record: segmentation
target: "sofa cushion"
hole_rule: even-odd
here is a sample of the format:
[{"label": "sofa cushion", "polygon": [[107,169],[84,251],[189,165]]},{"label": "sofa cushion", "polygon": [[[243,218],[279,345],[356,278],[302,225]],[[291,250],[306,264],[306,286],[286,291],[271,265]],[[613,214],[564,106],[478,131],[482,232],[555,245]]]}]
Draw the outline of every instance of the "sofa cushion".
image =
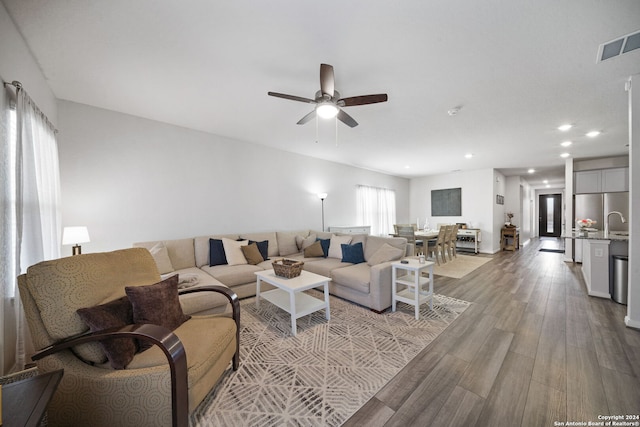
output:
[{"label": "sofa cushion", "polygon": [[241,247],[242,252],[248,264],[252,265],[256,265],[264,261],[263,255],[261,254],[257,244],[254,242],[250,244],[242,246]]},{"label": "sofa cushion", "polygon": [[259,266],[255,266],[247,264],[243,265],[233,265],[215,266],[211,267],[207,266],[202,267],[203,270],[224,284],[230,287],[255,282],[256,280],[255,272],[265,270]]},{"label": "sofa cushion", "polygon": [[281,256],[285,256],[298,253],[299,251],[298,247],[296,243],[296,236],[300,236],[307,237],[309,234],[308,230],[304,231],[277,232],[276,233],[278,243],[279,255]]},{"label": "sofa cushion", "polygon": [[332,277],[331,274],[332,270],[353,265],[349,263],[343,263],[341,259],[331,258],[324,258],[320,259],[316,258],[309,262],[305,262],[303,269],[307,271],[321,275],[327,277]]},{"label": "sofa cushion", "polygon": [[248,241],[246,240],[235,241],[227,238],[223,238],[222,241],[228,265],[238,265],[247,264],[247,261],[242,251],[241,246],[244,246],[248,244]]},{"label": "sofa cushion", "polygon": [[371,256],[367,262],[371,266],[376,265],[382,263],[400,259],[404,254],[403,250],[392,246],[386,243],[385,243]]},{"label": "sofa cushion", "polygon": [[325,254],[322,245],[320,241],[317,241],[312,244],[304,249],[303,253],[305,258],[320,257],[325,257]]},{"label": "sofa cushion", "polygon": [[[128,297],[125,296],[108,303],[86,308],[77,309],[77,312],[80,317],[89,327],[91,332],[101,331],[105,329],[133,324],[133,312],[132,305]],[[116,338],[107,340],[100,341],[99,344],[103,349],[107,358],[114,369],[124,369],[131,361],[137,351],[136,339],[130,338]]]},{"label": "sofa cushion", "polygon": [[298,248],[299,251],[302,251],[313,244],[316,240],[317,236],[315,233],[313,233],[306,237],[300,236],[301,235],[296,236],[296,244]]},{"label": "sofa cushion", "polygon": [[333,258],[337,258],[342,259],[342,244],[348,244],[352,241],[352,236],[348,235],[342,236],[335,235],[331,237],[329,246],[328,257]]},{"label": "sofa cushion", "polygon": [[404,251],[406,250],[407,243],[406,239],[402,238],[382,237],[368,235],[364,249],[365,255],[365,260],[368,261],[379,248],[386,243],[392,246],[400,249]]},{"label": "sofa cushion", "polygon": [[186,268],[195,267],[194,243],[194,239],[190,238],[181,239],[157,241],[142,242],[134,243],[132,247],[143,247],[150,250],[159,243],[163,244],[167,249],[168,255],[171,261],[172,267],[174,270],[178,270]]},{"label": "sofa cushion", "polygon": [[364,254],[362,242],[359,242],[355,244],[341,244],[342,252],[342,262],[357,264],[365,262],[364,258]]},{"label": "sofa cushion", "polygon": [[209,266],[222,265],[226,265],[228,262],[225,253],[224,247],[221,239],[209,239]]},{"label": "sofa cushion", "polygon": [[156,263],[158,270],[160,274],[164,274],[173,272],[174,270],[167,248],[163,242],[159,242],[149,250]]},{"label": "sofa cushion", "polygon": [[365,293],[370,293],[371,268],[366,263],[362,263],[358,264],[336,269],[331,272],[331,279],[337,284]]},{"label": "sofa cushion", "polygon": [[279,256],[278,244],[277,237],[275,232],[264,232],[260,233],[244,233],[239,236],[240,239],[259,242],[268,241],[268,252],[265,254],[263,254],[263,258],[268,259],[266,258]]},{"label": "sofa cushion", "polygon": [[[133,307],[133,322],[137,324],[153,324],[163,326],[171,330],[175,329],[191,317],[183,314],[178,295],[178,275],[175,275],[162,281],[152,285],[131,287],[125,287],[125,291]],[[153,345],[148,342],[139,342],[140,351],[143,351]]]}]

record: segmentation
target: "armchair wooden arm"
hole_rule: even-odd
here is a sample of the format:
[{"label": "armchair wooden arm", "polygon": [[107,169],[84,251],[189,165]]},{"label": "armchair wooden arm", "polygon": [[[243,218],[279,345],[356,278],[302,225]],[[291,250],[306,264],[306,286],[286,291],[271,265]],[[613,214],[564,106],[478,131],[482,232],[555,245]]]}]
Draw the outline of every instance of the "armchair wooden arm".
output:
[{"label": "armchair wooden arm", "polygon": [[188,406],[188,387],[186,355],[182,344],[177,336],[167,328],[161,326],[149,324],[139,324],[135,325],[128,325],[80,335],[60,341],[39,351],[32,356],[32,360],[38,360],[62,350],[68,349],[77,345],[109,338],[121,338],[128,337],[151,342],[160,347],[166,356],[169,363],[171,378],[172,412],[172,425],[178,427],[188,426],[189,411]]},{"label": "armchair wooden arm", "polygon": [[214,285],[179,290],[179,294],[186,294],[198,292],[216,292],[225,295],[232,307],[232,316],[236,324],[236,351],[233,357],[232,365],[234,371],[239,368],[240,346],[240,310],[239,299],[236,293],[224,286]]}]

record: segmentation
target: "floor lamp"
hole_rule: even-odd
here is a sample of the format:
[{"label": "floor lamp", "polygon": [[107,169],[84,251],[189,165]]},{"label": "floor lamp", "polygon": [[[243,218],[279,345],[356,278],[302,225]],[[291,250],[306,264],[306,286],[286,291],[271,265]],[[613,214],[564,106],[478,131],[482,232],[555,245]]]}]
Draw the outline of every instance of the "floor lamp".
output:
[{"label": "floor lamp", "polygon": [[325,231],[324,220],[324,201],[327,196],[327,193],[318,193],[318,197],[321,199],[322,205],[322,229],[323,233]]}]

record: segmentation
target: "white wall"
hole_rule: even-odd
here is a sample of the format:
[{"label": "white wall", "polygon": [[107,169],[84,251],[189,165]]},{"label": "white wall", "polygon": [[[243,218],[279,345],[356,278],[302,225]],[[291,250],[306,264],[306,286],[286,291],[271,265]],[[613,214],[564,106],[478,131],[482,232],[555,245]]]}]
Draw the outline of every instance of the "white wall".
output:
[{"label": "white wall", "polygon": [[[492,182],[495,182],[494,172],[491,168],[481,170],[456,172],[448,174],[427,176],[411,179],[410,190],[410,213],[408,217],[402,217],[398,215],[399,222],[414,222],[419,217],[422,224],[426,217],[431,227],[435,229],[436,223],[455,223],[459,222],[470,223],[473,228],[480,228],[482,233],[482,240],[479,251],[486,253],[493,253],[497,251],[494,240],[494,212],[495,196]],[[462,215],[453,217],[431,217],[431,190],[449,189],[447,188],[462,188]]]},{"label": "white wall", "polygon": [[0,76],[4,82],[20,81],[26,91],[53,124],[57,124],[57,109],[56,100],[45,78],[22,37],[1,1],[0,3]]},{"label": "white wall", "polygon": [[[87,225],[92,242],[83,244],[83,252],[95,252],[127,247],[138,241],[182,238],[217,233],[255,232],[280,230],[321,229],[321,202],[316,193],[329,193],[325,203],[325,228],[334,225],[356,225],[356,185],[361,184],[388,188],[396,190],[398,216],[405,216],[408,212],[409,180],[286,152],[76,103],[59,101],[59,140],[64,226]],[[63,247],[63,253],[70,253],[71,247]]]}]

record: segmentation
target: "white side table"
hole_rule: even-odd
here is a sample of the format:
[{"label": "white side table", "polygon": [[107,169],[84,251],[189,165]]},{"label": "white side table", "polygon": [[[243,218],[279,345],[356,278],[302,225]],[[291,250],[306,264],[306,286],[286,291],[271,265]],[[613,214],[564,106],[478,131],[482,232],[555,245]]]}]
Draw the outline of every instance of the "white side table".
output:
[{"label": "white side table", "polygon": [[[430,309],[433,309],[433,267],[434,263],[430,261],[425,261],[425,263],[419,263],[417,259],[407,259],[408,263],[404,264],[398,261],[392,263],[392,311],[396,312],[396,303],[399,301],[415,306],[415,318],[419,320],[419,309],[420,305],[428,301]],[[429,274],[428,278],[422,276],[422,272],[428,270]],[[424,287],[428,284],[428,292]]]}]

